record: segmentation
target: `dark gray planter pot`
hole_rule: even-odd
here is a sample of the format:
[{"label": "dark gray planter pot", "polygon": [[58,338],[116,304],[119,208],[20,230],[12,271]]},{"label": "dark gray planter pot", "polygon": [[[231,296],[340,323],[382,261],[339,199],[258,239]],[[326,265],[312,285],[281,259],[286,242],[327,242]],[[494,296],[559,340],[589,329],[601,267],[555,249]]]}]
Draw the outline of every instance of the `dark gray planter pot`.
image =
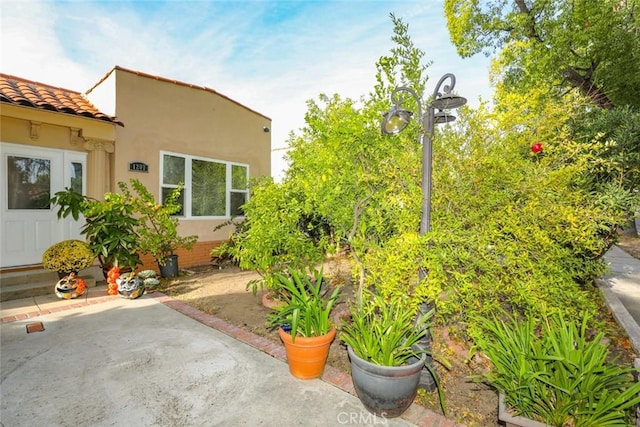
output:
[{"label": "dark gray planter pot", "polygon": [[409,365],[398,367],[389,367],[376,365],[362,359],[353,352],[352,348],[347,346],[348,353],[351,363],[351,373],[354,386],[360,400],[367,410],[378,416],[389,418],[398,417],[407,410],[412,403],[417,393],[421,372],[425,362],[425,358]]},{"label": "dark gray planter pot", "polygon": [[159,265],[161,277],[168,278],[177,277],[179,272],[178,265],[178,255],[170,255],[165,258],[165,265]]}]

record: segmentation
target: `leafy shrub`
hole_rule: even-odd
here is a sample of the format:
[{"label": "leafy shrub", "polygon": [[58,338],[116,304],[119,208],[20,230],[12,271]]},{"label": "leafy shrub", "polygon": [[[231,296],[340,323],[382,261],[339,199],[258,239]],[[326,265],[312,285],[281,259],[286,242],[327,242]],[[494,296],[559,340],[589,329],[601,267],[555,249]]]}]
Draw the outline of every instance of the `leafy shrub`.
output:
[{"label": "leafy shrub", "polygon": [[71,188],[67,188],[63,191],[57,192],[51,200],[51,203],[57,206],[57,218],[66,218],[69,214],[77,221],[82,214],[86,222],[81,231],[86,237],[91,250],[104,269],[114,265],[127,266],[133,270],[141,262],[138,253],[138,237],[136,231],[138,220],[135,216],[135,208],[126,197],[117,193],[105,193],[103,201],[90,198],[75,191]]},{"label": "leafy shrub", "polygon": [[[526,94],[503,92],[497,94],[494,110],[459,108],[457,125],[437,128],[432,138],[433,173],[431,199],[431,231],[424,236],[418,236],[422,196],[422,145],[419,137],[424,128],[416,119],[400,135],[381,136],[380,116],[391,107],[388,97],[393,88],[406,85],[423,94],[427,76],[419,62],[424,54],[413,46],[404,23],[393,18],[396,48],[377,62],[376,87],[359,103],[333,94],[309,102],[301,135],[291,135],[288,155],[291,165],[282,184],[266,182],[258,186],[247,206],[247,229],[241,233],[236,255],[243,265],[267,274],[284,266],[316,262],[336,244],[347,244],[361,295],[366,288],[392,300],[403,295],[410,311],[426,300],[436,305],[436,322],[465,325],[476,315],[488,315],[499,309],[535,315],[563,311],[576,317],[582,311],[596,314],[599,292],[591,280],[607,271],[602,257],[615,241],[616,227],[625,224],[634,199],[629,189],[613,179],[598,188],[591,185],[596,167],[608,171],[619,167],[612,156],[600,158],[592,148],[601,146],[595,139],[588,144],[573,135],[569,123],[584,107],[579,98],[568,96],[554,101],[544,96],[545,88],[534,89]],[[326,221],[332,234],[317,245],[299,229],[301,223],[309,214]],[[407,107],[417,112],[414,100],[409,100]]]},{"label": "leafy shrub", "polygon": [[93,264],[95,257],[87,243],[79,240],[65,240],[51,245],[44,253],[42,259],[43,266],[49,270],[64,273],[78,272],[89,267]]},{"label": "leafy shrub", "polygon": [[175,250],[181,247],[190,250],[198,239],[197,235],[181,236],[178,232],[179,220],[175,215],[179,213],[183,206],[178,202],[183,190],[182,184],[175,188],[161,204],[156,202],[154,197],[139,180],[131,179],[130,182],[133,192],[129,188],[127,184],[123,182],[117,183],[122,193],[135,209],[138,220],[135,230],[137,237],[137,247],[140,252],[150,254],[159,265],[164,265],[168,256],[173,255]]},{"label": "leafy shrub", "polygon": [[640,188],[640,111],[634,111],[628,107],[619,107],[609,110],[596,109],[586,111],[573,118],[569,123],[571,130],[571,134],[575,136],[576,144],[586,144],[594,157],[593,167],[590,172],[588,183],[592,188],[597,189],[609,183],[620,184],[625,190],[635,192]]},{"label": "leafy shrub", "polygon": [[270,289],[279,288],[274,275],[279,272],[285,272],[288,268],[299,269],[316,264],[324,258],[329,237],[316,233],[312,236],[299,226],[307,218],[303,198],[288,185],[277,184],[270,178],[265,178],[251,184],[251,199],[242,207],[247,219],[235,230],[230,239],[230,243],[212,251],[217,256],[230,256],[237,260],[241,268],[255,270],[262,276],[262,282],[252,281],[247,286],[253,286],[253,293],[257,292],[258,286],[263,285]]}]

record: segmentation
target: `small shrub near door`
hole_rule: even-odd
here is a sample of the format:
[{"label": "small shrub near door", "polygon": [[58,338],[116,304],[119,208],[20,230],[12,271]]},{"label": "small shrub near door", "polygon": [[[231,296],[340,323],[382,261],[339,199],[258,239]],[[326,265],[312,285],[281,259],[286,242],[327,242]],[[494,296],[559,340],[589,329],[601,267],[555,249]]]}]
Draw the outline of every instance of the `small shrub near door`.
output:
[{"label": "small shrub near door", "polygon": [[133,190],[132,192],[125,182],[118,183],[120,190],[130,202],[139,218],[136,228],[138,249],[142,253],[150,253],[161,268],[170,263],[174,263],[177,271],[177,260],[174,252],[179,248],[192,249],[199,236],[183,236],[178,233],[179,220],[177,216],[183,207],[178,201],[182,193],[182,186],[178,186],[161,204],[157,202],[154,197],[141,182],[135,179],[131,179],[130,184]]}]

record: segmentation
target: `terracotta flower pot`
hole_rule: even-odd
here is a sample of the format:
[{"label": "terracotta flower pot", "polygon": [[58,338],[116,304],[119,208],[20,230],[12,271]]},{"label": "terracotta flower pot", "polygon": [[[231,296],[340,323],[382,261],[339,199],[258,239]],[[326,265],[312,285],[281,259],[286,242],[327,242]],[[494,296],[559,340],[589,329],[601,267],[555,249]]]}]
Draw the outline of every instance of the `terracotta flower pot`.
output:
[{"label": "terracotta flower pot", "polygon": [[301,379],[311,379],[320,377],[324,370],[329,351],[330,345],[336,334],[336,330],[334,326],[326,335],[315,337],[304,337],[297,335],[293,343],[291,334],[279,328],[278,332],[284,344],[290,372],[294,377]]}]

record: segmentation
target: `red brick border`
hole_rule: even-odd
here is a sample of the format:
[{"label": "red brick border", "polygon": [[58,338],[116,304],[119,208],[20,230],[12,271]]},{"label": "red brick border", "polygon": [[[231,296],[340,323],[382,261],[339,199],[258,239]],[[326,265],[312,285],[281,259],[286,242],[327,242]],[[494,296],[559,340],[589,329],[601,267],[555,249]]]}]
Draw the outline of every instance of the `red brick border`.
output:
[{"label": "red brick border", "polygon": [[91,299],[87,299],[63,306],[37,311],[17,314],[0,318],[0,324],[15,322],[16,321],[34,318],[48,314],[59,312],[71,309],[85,307],[106,302],[119,297],[117,296],[105,296],[103,297],[92,297]]}]

